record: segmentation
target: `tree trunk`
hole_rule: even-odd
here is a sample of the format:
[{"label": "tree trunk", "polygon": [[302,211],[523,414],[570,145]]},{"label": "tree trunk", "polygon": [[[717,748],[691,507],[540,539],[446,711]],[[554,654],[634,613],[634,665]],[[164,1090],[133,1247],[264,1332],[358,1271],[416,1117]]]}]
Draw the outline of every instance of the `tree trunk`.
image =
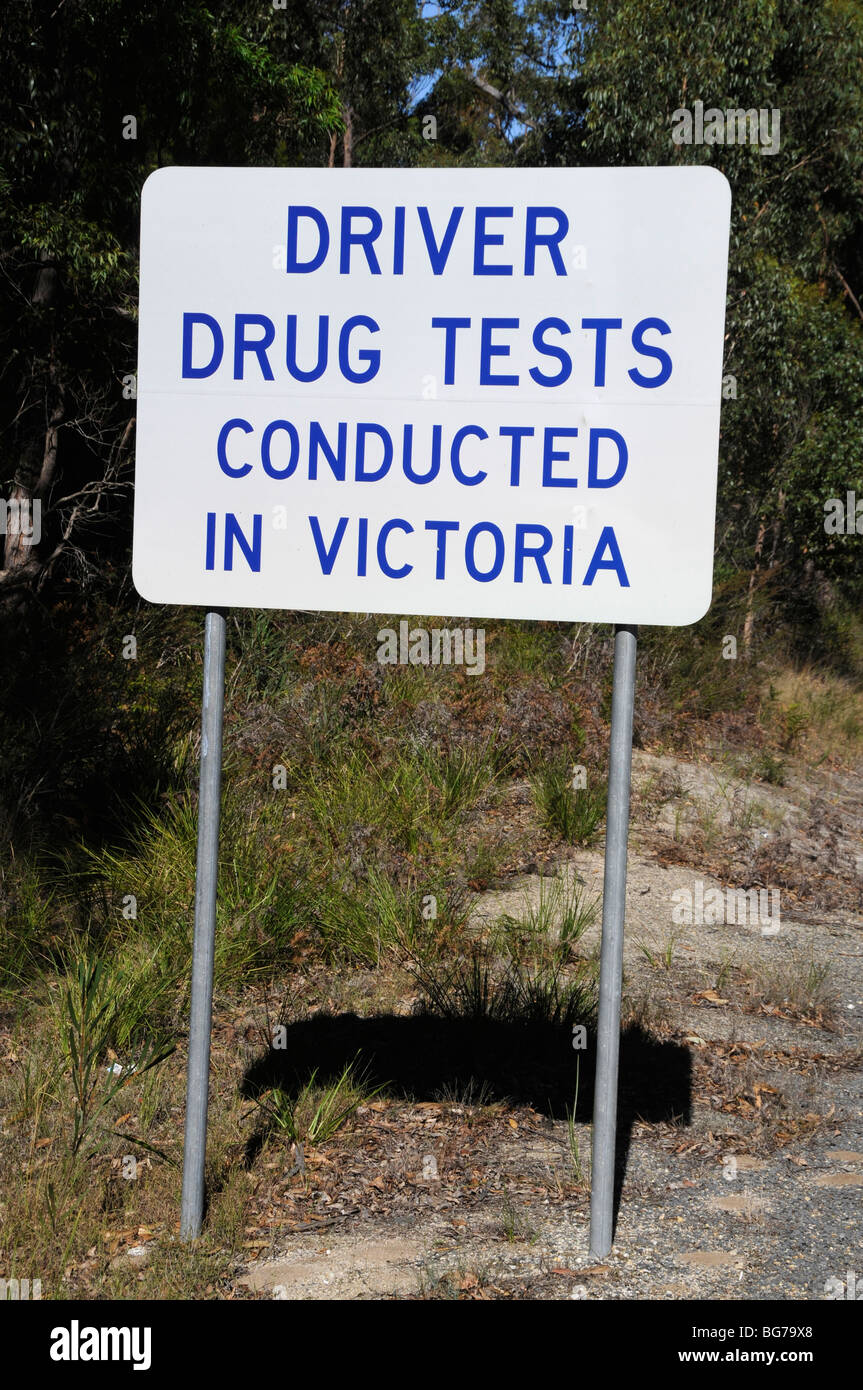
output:
[{"label": "tree trunk", "polygon": [[352,111],[349,105],[344,108],[345,124],[345,128],[343,136],[343,167],[348,168],[352,166],[353,141],[353,132]]},{"label": "tree trunk", "polygon": [[[49,326],[44,349],[49,365],[40,382],[28,375],[21,382],[22,409],[16,446],[17,466],[14,481],[8,497],[4,498],[6,530],[0,574],[0,596],[4,602],[20,602],[24,589],[38,580],[42,564],[34,503],[38,502],[43,513],[55,482],[58,462],[58,432],[65,418],[64,393],[57,381],[53,361],[53,333]],[[58,280],[56,269],[49,264],[39,268],[31,300],[34,307],[51,309],[56,303]]]},{"label": "tree trunk", "polygon": [[743,635],[743,644],[744,654],[748,657],[751,651],[752,638],[754,627],[754,595],[760,567],[760,563],[766,534],[766,524],[762,517],[759,523],[755,546],[754,567],[750,575]]}]

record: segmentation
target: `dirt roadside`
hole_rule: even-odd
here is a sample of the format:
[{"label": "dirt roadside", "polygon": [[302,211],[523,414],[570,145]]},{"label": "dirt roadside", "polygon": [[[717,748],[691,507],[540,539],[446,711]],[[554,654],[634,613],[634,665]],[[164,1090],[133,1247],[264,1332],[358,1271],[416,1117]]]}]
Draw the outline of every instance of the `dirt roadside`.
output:
[{"label": "dirt roadside", "polygon": [[[528,1105],[471,1105],[470,1097],[408,1102],[378,1101],[360,1111],[349,1134],[293,1176],[294,1156],[287,1152],[259,1202],[259,1227],[250,1227],[250,1262],[236,1272],[232,1296],[297,1299],[464,1298],[819,1299],[841,1296],[852,1275],[863,1284],[863,1077],[863,800],[860,774],[822,770],[779,786],[748,782],[706,765],[635,753],[624,969],[624,1018],[636,1039],[648,1033],[656,1046],[646,1063],[679,1077],[680,1109],[655,1113],[634,1091],[624,1122],[624,1168],[614,1250],[599,1264],[588,1245],[590,1128],[580,1106],[573,1131]],[[541,892],[540,874],[531,873],[481,896],[474,909],[477,923],[512,911]],[[602,898],[602,843],[544,868],[561,876],[577,875],[587,894]],[[598,921],[585,932],[579,947],[586,957],[599,950]],[[620,1082],[627,1087],[627,1053],[624,1049]]]}]

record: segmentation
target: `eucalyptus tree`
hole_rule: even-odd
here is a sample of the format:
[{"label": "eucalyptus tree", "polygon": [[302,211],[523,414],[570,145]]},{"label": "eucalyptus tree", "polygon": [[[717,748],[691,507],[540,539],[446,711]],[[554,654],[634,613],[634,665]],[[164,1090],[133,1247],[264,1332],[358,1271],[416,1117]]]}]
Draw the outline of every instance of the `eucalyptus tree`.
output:
[{"label": "eucalyptus tree", "polygon": [[0,295],[0,495],[20,517],[41,508],[41,543],[11,524],[0,557],[0,596],[10,599],[43,586],[55,571],[87,578],[125,551],[134,428],[137,244],[140,190],[146,175],[163,163],[294,163],[341,126],[338,100],[324,73],[284,56],[270,25],[271,10],[232,0],[183,0],[172,7],[150,0],[129,5],[110,0],[70,0],[53,7],[35,0],[16,0],[0,20]]}]

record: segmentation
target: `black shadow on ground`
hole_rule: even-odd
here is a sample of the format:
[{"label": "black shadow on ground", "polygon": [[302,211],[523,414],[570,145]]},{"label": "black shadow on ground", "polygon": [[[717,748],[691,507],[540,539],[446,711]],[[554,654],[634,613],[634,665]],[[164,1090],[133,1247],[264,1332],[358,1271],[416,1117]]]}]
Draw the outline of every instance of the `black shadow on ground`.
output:
[{"label": "black shadow on ground", "polygon": [[[369,1086],[383,1085],[387,1094],[416,1101],[457,1100],[525,1104],[558,1120],[570,1113],[578,1084],[576,1121],[591,1121],[595,1072],[595,1037],[589,1032],[585,1049],[575,1052],[571,1030],[558,1025],[478,1018],[455,1018],[426,1013],[409,1016],[381,1015],[364,1018],[349,1014],[321,1014],[286,1026],[285,1048],[272,1048],[249,1066],[241,1083],[241,1094],[250,1100],[276,1087],[295,1094],[315,1071],[318,1084],[335,1080],[354,1059],[365,1070]],[[615,1195],[616,1219],[634,1122],[689,1124],[691,1116],[691,1055],[685,1047],[653,1038],[639,1027],[629,1027],[621,1035]],[[260,1134],[247,1147],[247,1161],[252,1162],[262,1142]]]}]

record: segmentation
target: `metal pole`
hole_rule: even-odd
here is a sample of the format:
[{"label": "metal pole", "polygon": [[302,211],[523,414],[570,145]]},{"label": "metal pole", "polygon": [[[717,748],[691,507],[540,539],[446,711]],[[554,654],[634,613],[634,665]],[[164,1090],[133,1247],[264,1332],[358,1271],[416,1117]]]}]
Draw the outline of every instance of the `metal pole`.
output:
[{"label": "metal pole", "polygon": [[612,1248],[619,1047],[631,769],[632,735],[637,639],[636,626],[616,626],[615,637],[604,882],[595,1091],[592,1143],[590,1248],[591,1256],[602,1259]]},{"label": "metal pole", "polygon": [[182,1198],[180,1232],[183,1240],[199,1236],[203,1214],[215,940],[222,755],[225,655],[225,614],[220,611],[207,611],[205,627],[195,913]]}]

